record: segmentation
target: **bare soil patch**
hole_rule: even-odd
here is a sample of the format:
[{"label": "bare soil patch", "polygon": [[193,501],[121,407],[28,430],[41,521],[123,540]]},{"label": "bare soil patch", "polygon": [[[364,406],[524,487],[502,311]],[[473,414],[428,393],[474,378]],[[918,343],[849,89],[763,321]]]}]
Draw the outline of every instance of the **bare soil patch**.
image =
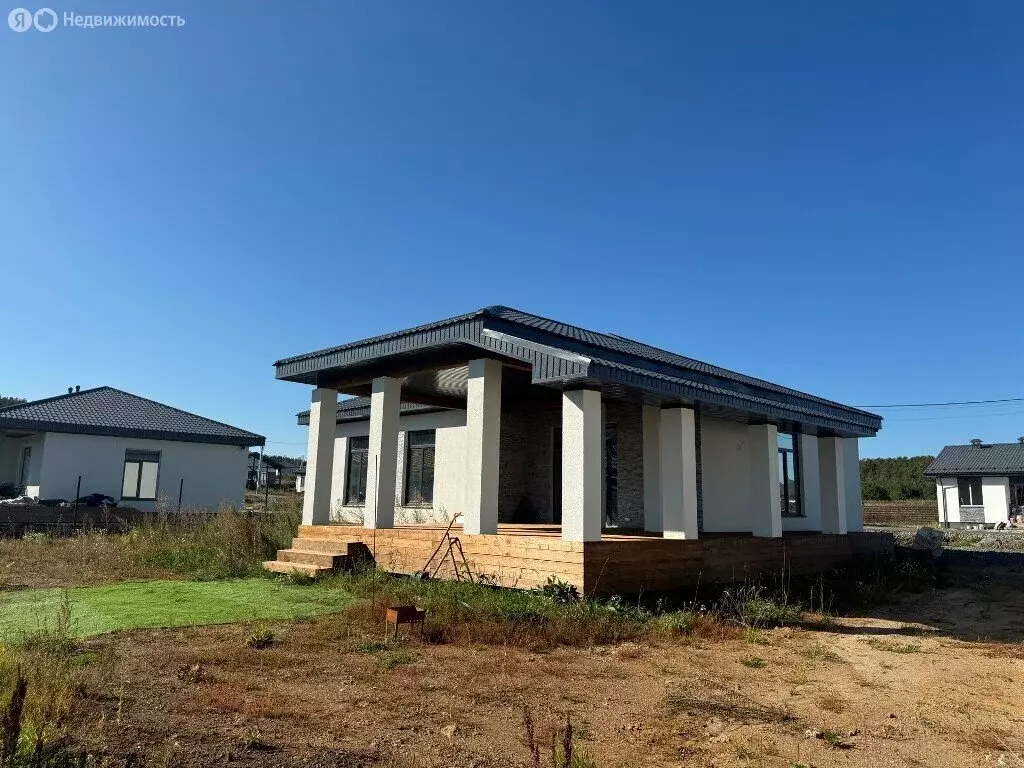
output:
[{"label": "bare soil patch", "polygon": [[[252,628],[244,625],[123,633],[90,641],[93,651],[111,650],[113,662],[97,665],[79,713],[78,739],[125,762],[134,754],[145,763],[192,766],[228,763],[254,766],[528,766],[528,755],[521,742],[524,705],[533,713],[545,745],[570,713],[582,747],[602,766],[909,766],[1024,765],[1024,714],[1019,705],[1024,686],[1024,655],[1020,644],[1024,576],[1006,571],[962,575],[958,588],[905,597],[900,603],[854,618],[823,622],[811,628],[781,628],[762,632],[767,643],[752,644],[737,636],[558,650],[542,653],[497,645],[432,645],[414,637],[394,647],[381,644],[382,633],[352,614],[274,625],[275,643],[261,651],[245,645]],[[753,656],[765,664],[744,665]]]}]

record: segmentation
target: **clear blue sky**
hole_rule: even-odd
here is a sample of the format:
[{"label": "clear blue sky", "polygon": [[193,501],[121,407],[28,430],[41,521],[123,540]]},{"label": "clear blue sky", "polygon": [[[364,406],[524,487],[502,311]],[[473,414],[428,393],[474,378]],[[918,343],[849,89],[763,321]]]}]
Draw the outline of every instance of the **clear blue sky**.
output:
[{"label": "clear blue sky", "polygon": [[[0,256],[5,276],[0,392],[33,398],[106,383],[265,434],[272,452],[303,454],[305,436],[293,415],[308,404],[308,388],[274,380],[271,363],[283,357],[497,303],[624,335],[840,401],[856,405],[1024,397],[1024,5],[1017,2],[602,2],[594,0],[494,0],[288,3],[84,0],[57,13],[180,13],[183,28],[0,31]],[[981,408],[889,412],[883,432],[861,448],[865,457],[923,453],[976,436],[995,441],[1024,435],[1024,403]]]}]

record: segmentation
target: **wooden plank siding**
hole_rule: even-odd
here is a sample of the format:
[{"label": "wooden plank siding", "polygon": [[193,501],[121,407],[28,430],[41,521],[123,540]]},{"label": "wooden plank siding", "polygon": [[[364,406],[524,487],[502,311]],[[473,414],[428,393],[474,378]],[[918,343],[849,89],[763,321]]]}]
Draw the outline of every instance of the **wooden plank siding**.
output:
[{"label": "wooden plank siding", "polygon": [[[575,585],[585,594],[599,596],[682,589],[700,584],[736,582],[771,574],[826,571],[848,561],[854,553],[881,553],[892,550],[892,539],[884,534],[862,533],[843,535],[796,533],[773,539],[740,534],[712,536],[696,540],[666,539],[651,535],[611,534],[596,542],[570,542],[561,540],[558,526],[501,525],[497,535],[466,535],[454,528],[473,574],[486,576],[499,586],[527,589],[542,585],[550,576]],[[359,542],[374,551],[378,567],[391,572],[410,574],[422,569],[442,538],[445,529],[435,526],[403,526],[375,531],[352,525],[299,526],[299,538],[337,540],[342,551],[346,542]],[[440,578],[453,578],[451,560],[445,561],[436,575]]]}]

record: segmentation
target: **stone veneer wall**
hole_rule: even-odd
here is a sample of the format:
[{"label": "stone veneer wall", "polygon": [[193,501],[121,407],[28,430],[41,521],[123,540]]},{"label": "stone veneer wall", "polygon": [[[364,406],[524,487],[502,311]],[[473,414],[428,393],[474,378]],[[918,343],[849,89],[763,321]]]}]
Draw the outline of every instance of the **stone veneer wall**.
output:
[{"label": "stone veneer wall", "polygon": [[[562,414],[560,406],[534,410],[502,414],[500,457],[499,522],[552,522],[552,453],[554,428],[561,425]],[[642,413],[640,405],[614,401],[605,401],[605,422],[616,424],[619,447],[618,488],[618,509],[610,517],[617,527],[642,529],[644,524],[643,509]]]},{"label": "stone veneer wall", "polygon": [[614,527],[644,529],[644,503],[642,405],[618,401],[605,401],[605,423],[616,423],[618,442],[618,509],[614,511],[606,511],[607,518],[614,523]]}]

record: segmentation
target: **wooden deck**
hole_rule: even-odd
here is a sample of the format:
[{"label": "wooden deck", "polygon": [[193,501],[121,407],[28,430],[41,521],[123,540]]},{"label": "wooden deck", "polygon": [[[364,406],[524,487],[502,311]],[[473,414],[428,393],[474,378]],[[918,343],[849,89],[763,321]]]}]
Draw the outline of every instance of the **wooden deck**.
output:
[{"label": "wooden deck", "polygon": [[[586,595],[633,594],[645,591],[668,591],[705,583],[741,581],[770,573],[803,573],[827,570],[849,560],[855,553],[892,551],[892,537],[875,533],[833,535],[814,533],[788,534],[778,539],[764,539],[742,534],[706,534],[699,540],[666,539],[644,532],[605,534],[600,541],[581,543],[561,540],[560,526],[502,524],[497,535],[465,535],[459,526],[451,531],[460,541],[472,573],[505,587],[529,589],[543,584],[550,576],[574,584]],[[343,558],[358,549],[373,556],[379,568],[395,573],[412,574],[422,569],[444,535],[444,526],[418,525],[372,530],[353,525],[300,526],[291,550],[283,551],[278,561],[288,560],[300,571],[304,553],[317,552],[319,570],[329,566],[330,557]],[[436,573],[439,578],[452,578],[454,565],[447,559]],[[273,570],[288,570],[282,562]]]}]

